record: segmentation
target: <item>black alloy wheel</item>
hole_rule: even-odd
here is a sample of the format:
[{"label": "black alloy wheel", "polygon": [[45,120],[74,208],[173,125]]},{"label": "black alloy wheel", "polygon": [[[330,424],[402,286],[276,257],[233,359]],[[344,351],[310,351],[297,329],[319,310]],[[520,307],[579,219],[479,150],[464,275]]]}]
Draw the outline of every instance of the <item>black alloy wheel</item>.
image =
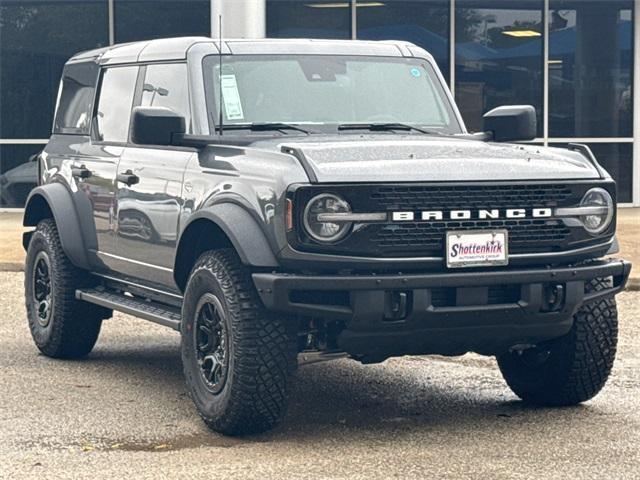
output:
[{"label": "black alloy wheel", "polygon": [[228,366],[228,340],[225,313],[220,301],[215,295],[207,293],[199,300],[196,311],[195,327],[193,331],[195,338],[193,343],[201,377],[208,390],[213,394],[218,394],[222,389],[226,381]]},{"label": "black alloy wheel", "polygon": [[37,321],[40,326],[44,328],[48,326],[51,319],[52,303],[52,290],[51,267],[51,262],[49,256],[46,251],[39,251],[35,260],[35,265],[33,269],[32,282],[33,301],[36,308],[37,316]]}]

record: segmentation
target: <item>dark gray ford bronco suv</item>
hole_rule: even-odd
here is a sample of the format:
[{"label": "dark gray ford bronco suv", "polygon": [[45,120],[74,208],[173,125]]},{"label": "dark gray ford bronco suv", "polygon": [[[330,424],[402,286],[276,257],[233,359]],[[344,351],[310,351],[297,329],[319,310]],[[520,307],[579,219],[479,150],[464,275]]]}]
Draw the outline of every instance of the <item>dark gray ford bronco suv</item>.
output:
[{"label": "dark gray ford bronco suv", "polygon": [[432,56],[410,43],[300,40],[216,41],[206,38],[179,38],[128,44],[77,54],[65,65],[51,139],[38,159],[39,186],[32,191],[25,208],[24,225],[36,228],[23,236],[27,255],[25,280],[28,320],[35,343],[44,354],[56,358],[83,357],[92,350],[103,322],[116,310],[171,327],[181,333],[184,371],[189,391],[201,416],[212,429],[234,435],[271,429],[284,415],[292,375],[297,364],[347,356],[364,363],[381,362],[394,355],[460,355],[471,351],[495,356],[507,383],[521,399],[538,405],[571,405],[590,399],[603,387],[614,361],[617,336],[616,294],[624,288],[631,264],[604,258],[615,251],[616,184],[584,145],[570,145],[567,150],[503,142],[534,139],[537,125],[532,106],[503,106],[485,114],[485,133],[468,133]]}]

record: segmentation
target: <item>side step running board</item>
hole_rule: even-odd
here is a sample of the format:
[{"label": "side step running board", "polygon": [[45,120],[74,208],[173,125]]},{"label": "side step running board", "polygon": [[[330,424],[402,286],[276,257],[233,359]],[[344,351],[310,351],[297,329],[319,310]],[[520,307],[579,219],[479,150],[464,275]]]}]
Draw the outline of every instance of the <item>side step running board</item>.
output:
[{"label": "side step running board", "polygon": [[181,322],[181,313],[178,308],[154,302],[146,301],[142,299],[130,296],[117,292],[113,292],[100,288],[91,289],[77,290],[75,295],[77,299],[105,307],[157,323],[179,331]]}]

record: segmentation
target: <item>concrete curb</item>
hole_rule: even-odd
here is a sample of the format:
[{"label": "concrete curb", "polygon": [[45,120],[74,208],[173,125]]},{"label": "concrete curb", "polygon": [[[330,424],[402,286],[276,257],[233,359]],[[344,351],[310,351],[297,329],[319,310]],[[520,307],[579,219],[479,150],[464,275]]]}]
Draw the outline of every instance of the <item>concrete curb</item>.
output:
[{"label": "concrete curb", "polygon": [[640,277],[630,277],[626,286],[625,290],[628,291],[640,291]]},{"label": "concrete curb", "polygon": [[24,270],[24,266],[22,263],[8,262],[0,262],[0,272],[23,272]]}]

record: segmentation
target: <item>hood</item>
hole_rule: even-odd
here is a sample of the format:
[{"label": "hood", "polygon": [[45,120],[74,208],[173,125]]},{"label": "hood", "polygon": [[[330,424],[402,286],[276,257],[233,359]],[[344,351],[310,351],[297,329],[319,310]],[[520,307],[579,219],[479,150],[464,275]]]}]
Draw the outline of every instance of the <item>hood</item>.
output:
[{"label": "hood", "polygon": [[301,153],[297,155],[315,175],[318,183],[331,182],[396,182],[522,180],[581,179],[596,179],[601,177],[598,169],[578,151],[527,145],[488,143],[480,141],[453,137],[418,137],[414,135],[392,136],[388,135],[331,136],[322,137],[322,141],[316,136],[292,139],[288,142],[283,138],[257,142],[251,146],[257,148],[294,149]]}]

